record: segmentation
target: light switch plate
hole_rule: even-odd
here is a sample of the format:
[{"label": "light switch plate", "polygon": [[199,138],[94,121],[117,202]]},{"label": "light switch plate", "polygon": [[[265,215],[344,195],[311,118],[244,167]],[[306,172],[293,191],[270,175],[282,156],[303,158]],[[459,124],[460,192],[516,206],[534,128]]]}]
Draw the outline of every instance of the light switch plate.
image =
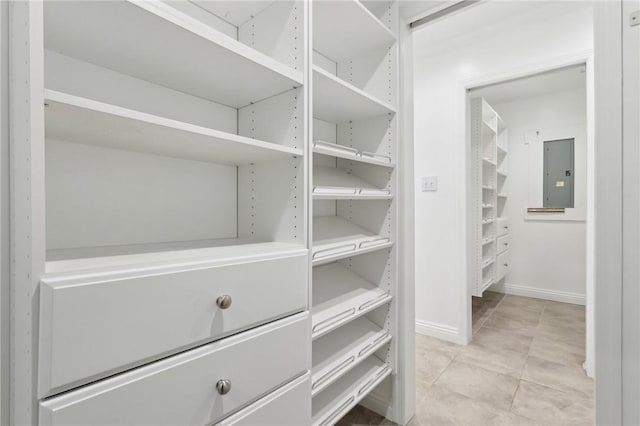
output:
[{"label": "light switch plate", "polygon": [[422,178],[422,191],[424,192],[437,191],[438,181],[438,177],[436,176],[427,176]]}]

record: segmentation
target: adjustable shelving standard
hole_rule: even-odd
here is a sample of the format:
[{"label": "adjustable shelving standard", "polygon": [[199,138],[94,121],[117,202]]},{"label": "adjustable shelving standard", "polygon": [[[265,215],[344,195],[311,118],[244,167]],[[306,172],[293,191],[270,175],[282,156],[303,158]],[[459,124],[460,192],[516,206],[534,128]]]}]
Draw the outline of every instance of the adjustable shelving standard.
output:
[{"label": "adjustable shelving standard", "polygon": [[401,418],[402,380],[398,374],[399,353],[397,260],[398,186],[397,182],[398,128],[398,6],[397,2],[323,1],[312,1],[312,112],[313,118],[311,139],[313,152],[310,219],[312,235],[312,396],[312,425],[333,425],[353,407],[360,403],[394,420]]},{"label": "adjustable shelving standard", "polygon": [[506,174],[506,128],[504,122],[490,105],[482,98],[472,98],[470,102],[471,119],[470,123],[471,137],[472,197],[472,222],[473,238],[472,245],[474,253],[473,258],[473,278],[471,283],[472,295],[480,298],[487,288],[504,277],[502,264],[504,259],[497,256],[502,253],[504,241],[500,239],[505,224],[504,209],[506,198],[505,188]]},{"label": "adjustable shelving standard", "polygon": [[[9,46],[11,129],[11,423],[54,425],[73,423],[210,424],[240,425],[272,420],[273,424],[333,424],[359,402],[399,423],[410,420],[411,395],[400,367],[413,352],[413,336],[398,327],[399,298],[397,233],[399,197],[399,21],[396,1],[296,0],[259,2],[110,0],[86,2],[11,2],[8,8],[11,31]],[[203,367],[222,377],[202,375]]]}]

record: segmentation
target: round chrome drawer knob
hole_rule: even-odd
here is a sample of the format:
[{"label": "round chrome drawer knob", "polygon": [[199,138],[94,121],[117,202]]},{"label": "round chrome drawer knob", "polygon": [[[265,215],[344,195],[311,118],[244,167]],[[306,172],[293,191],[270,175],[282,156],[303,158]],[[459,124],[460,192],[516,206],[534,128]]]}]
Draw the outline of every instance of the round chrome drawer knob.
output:
[{"label": "round chrome drawer knob", "polygon": [[224,395],[228,393],[231,389],[231,381],[227,379],[221,379],[216,383],[216,387],[217,391],[220,395]]},{"label": "round chrome drawer knob", "polygon": [[230,307],[232,303],[232,299],[231,296],[227,295],[222,295],[217,298],[216,301],[217,306],[221,309],[226,309]]}]

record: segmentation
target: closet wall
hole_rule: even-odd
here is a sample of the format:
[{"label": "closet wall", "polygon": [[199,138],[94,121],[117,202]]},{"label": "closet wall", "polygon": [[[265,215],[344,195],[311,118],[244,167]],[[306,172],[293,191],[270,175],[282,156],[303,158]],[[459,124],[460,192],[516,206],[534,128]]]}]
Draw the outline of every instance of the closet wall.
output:
[{"label": "closet wall", "polygon": [[[465,187],[467,183],[465,150],[466,138],[466,87],[476,81],[495,80],[528,66],[582,54],[592,48],[592,18],[590,5],[582,3],[558,3],[538,5],[515,3],[487,3],[470,8],[444,20],[417,28],[413,33],[415,108],[415,172],[418,186],[422,176],[438,175],[438,192],[415,192],[416,238],[416,328],[418,332],[462,343],[470,337],[470,324],[465,312],[470,312],[466,264],[466,214]],[[488,30],[485,22],[493,22]]]},{"label": "closet wall", "polygon": [[[586,209],[587,183],[586,96],[585,88],[538,96],[495,105],[495,109],[509,124],[509,147],[510,175],[507,184],[508,195],[507,214],[511,219],[510,266],[506,281],[496,290],[504,290],[504,286],[544,298],[554,298],[566,302],[584,304],[586,287]],[[558,129],[574,127],[580,130],[575,135],[575,161],[576,165],[575,200],[578,220],[544,220],[544,216],[526,220],[526,210],[530,205],[529,146],[525,141],[526,136],[537,130],[543,134]]]}]

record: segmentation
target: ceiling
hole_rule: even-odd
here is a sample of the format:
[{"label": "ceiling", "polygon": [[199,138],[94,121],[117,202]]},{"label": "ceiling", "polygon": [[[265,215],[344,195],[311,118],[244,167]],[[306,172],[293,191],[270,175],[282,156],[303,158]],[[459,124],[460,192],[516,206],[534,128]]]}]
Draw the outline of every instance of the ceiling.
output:
[{"label": "ceiling", "polygon": [[471,90],[472,97],[484,97],[490,104],[494,105],[557,92],[582,88],[586,88],[586,74],[584,65],[576,65],[552,71],[488,86],[481,88]]}]

